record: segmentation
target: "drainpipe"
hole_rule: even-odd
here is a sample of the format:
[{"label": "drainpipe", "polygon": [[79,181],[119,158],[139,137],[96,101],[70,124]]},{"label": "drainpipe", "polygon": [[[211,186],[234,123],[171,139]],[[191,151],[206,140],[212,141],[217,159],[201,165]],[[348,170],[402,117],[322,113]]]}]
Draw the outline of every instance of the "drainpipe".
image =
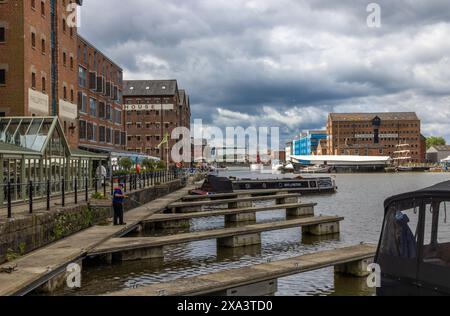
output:
[{"label": "drainpipe", "polygon": [[57,116],[58,92],[58,54],[57,31],[58,24],[57,13],[57,0],[51,0],[51,61],[51,89],[52,93],[51,108],[51,116]]}]

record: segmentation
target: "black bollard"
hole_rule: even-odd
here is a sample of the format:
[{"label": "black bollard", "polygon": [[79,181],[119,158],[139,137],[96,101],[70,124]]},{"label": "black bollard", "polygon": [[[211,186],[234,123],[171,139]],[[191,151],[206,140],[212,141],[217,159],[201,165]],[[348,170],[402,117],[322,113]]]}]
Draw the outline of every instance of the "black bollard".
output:
[{"label": "black bollard", "polygon": [[74,185],[74,190],[75,188],[74,195],[74,202],[76,206],[78,203],[78,181],[77,177],[75,177],[74,182],[75,182]]},{"label": "black bollard", "polygon": [[7,185],[7,207],[8,219],[11,219],[12,217],[12,208],[11,191],[11,181],[9,181]]},{"label": "black bollard", "polygon": [[33,182],[31,181],[29,181],[29,213],[32,214],[33,214]]}]

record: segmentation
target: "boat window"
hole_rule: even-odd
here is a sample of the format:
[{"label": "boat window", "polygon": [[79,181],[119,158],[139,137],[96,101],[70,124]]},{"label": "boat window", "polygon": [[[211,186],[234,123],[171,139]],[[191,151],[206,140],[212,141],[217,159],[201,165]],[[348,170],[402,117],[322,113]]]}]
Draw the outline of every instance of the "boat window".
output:
[{"label": "boat window", "polygon": [[450,214],[450,201],[437,201],[427,204],[426,209],[424,243],[423,254],[423,261],[424,263],[442,266],[450,266],[450,221],[448,217]]},{"label": "boat window", "polygon": [[396,206],[390,208],[386,218],[381,242],[380,253],[382,255],[394,257],[399,257],[407,259],[413,259],[417,258],[418,225],[419,213],[419,208],[414,208],[406,210],[402,210]]}]

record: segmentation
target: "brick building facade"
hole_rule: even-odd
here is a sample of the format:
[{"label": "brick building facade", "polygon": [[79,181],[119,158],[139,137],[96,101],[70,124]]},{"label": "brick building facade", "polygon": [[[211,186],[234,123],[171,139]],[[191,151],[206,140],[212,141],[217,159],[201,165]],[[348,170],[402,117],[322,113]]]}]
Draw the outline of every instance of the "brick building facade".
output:
[{"label": "brick building facade", "polygon": [[372,156],[391,156],[393,159],[399,150],[399,145],[407,145],[409,149],[409,162],[418,163],[424,161],[426,148],[421,133],[421,122],[415,113],[368,113],[336,114],[334,113],[329,115],[327,126],[327,132],[328,136],[327,145],[327,153],[330,155],[349,155]]},{"label": "brick building facade", "polygon": [[[172,147],[176,144],[177,140],[170,139],[170,135],[175,128],[181,126],[190,128],[190,116],[191,112],[190,108],[189,97],[185,91],[178,89],[178,85],[176,80],[147,80],[142,81],[124,81],[124,109],[126,113],[125,118],[127,137],[127,150],[135,152],[142,153],[167,161],[168,154],[171,163],[170,153]],[[169,137],[168,150],[166,145],[157,148],[167,134]]]},{"label": "brick building facade", "polygon": [[86,40],[78,35],[78,45],[77,49],[78,61],[78,104],[79,120],[78,124],[80,147],[87,149],[124,150],[126,142],[122,94],[123,84],[123,73],[122,69]]},{"label": "brick building facade", "polygon": [[77,27],[70,27],[67,21],[71,16],[72,12],[68,11],[68,4],[80,4],[80,1],[33,0],[29,1],[7,0],[0,2],[0,116],[41,116],[58,115],[65,130],[66,136],[71,146],[76,147],[78,143],[78,133],[76,133],[77,105],[76,95],[77,83],[76,51],[77,43]]}]

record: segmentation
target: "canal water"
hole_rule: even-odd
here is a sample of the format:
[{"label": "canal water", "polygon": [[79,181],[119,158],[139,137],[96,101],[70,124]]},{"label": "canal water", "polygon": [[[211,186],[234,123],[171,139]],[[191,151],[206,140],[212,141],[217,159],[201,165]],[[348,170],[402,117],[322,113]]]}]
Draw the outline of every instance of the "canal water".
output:
[{"label": "canal water", "polygon": [[[341,232],[338,236],[316,237],[302,237],[300,228],[263,233],[261,246],[235,250],[222,250],[217,252],[215,240],[165,247],[165,260],[151,260],[96,267],[85,267],[82,276],[82,288],[78,290],[63,290],[56,295],[97,295],[128,288],[133,288],[173,280],[184,277],[194,276],[262,263],[272,260],[284,259],[318,251],[353,245],[363,242],[378,243],[383,217],[383,203],[386,198],[395,194],[419,189],[450,179],[449,174],[416,173],[406,174],[363,174],[335,175],[339,191],[335,194],[319,196],[315,195],[303,197],[303,201],[317,201],[316,215],[338,215],[346,217],[341,227]],[[280,279],[278,296],[348,295],[355,296],[374,296],[374,291],[366,287],[366,280],[334,275],[333,267]],[[193,220],[190,231],[221,228],[224,224],[223,218]],[[242,178],[260,178],[287,177],[268,174],[251,173],[247,170],[233,170],[221,173],[225,176],[234,176]],[[275,211],[257,214],[258,223],[284,219],[284,211]]]}]

